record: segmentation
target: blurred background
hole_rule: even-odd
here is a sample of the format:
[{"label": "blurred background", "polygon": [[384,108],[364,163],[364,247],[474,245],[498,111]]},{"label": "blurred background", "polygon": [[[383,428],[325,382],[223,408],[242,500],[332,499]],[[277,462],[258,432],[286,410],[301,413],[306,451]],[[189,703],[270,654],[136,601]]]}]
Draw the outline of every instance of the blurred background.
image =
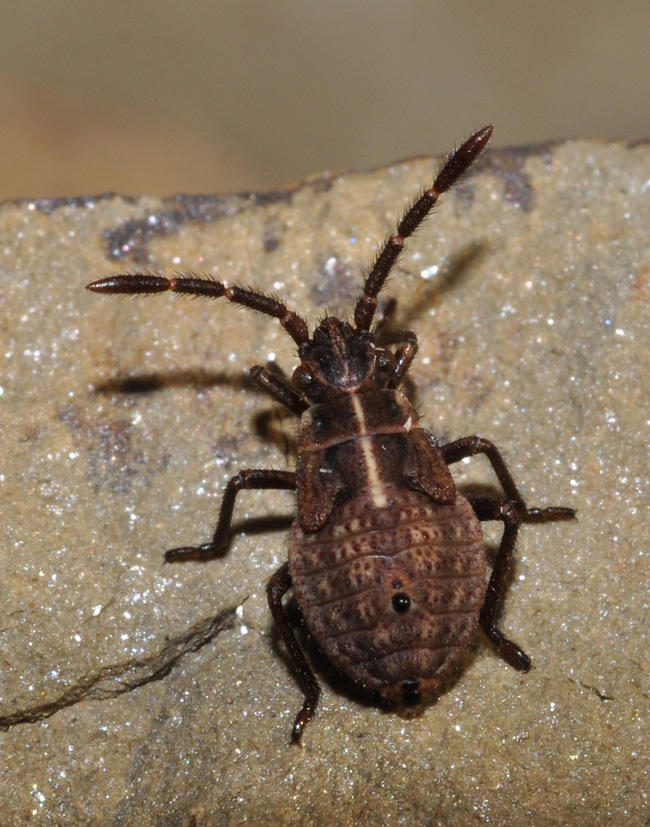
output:
[{"label": "blurred background", "polygon": [[0,0],[0,198],[74,195],[116,191],[126,194],[220,193],[274,188],[323,171],[371,168],[407,157],[441,153],[488,121],[496,126],[493,145],[514,145],[575,136],[632,140],[650,137],[650,0],[547,0],[543,2],[455,0],[177,0],[37,0]]}]

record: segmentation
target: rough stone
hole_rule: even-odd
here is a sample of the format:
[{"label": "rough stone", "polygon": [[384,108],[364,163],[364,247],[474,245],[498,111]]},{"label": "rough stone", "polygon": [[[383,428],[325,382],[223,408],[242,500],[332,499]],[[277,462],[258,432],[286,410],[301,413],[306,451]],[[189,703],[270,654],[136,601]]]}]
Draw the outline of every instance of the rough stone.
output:
[{"label": "rough stone", "polygon": [[[111,271],[199,271],[277,291],[314,322],[328,310],[349,311],[363,270],[406,202],[433,177],[431,159],[410,160],[370,173],[320,177],[272,195],[156,199],[113,196],[4,204],[0,209],[0,373],[3,449],[1,468],[0,713],[0,820],[3,825],[234,824],[355,825],[647,823],[650,760],[650,546],[647,522],[650,416],[650,146],[580,142],[487,152],[410,243],[385,293],[398,299],[398,320],[418,332],[422,349],[410,375],[424,423],[444,440],[476,432],[501,446],[530,505],[565,504],[579,509],[576,523],[524,526],[502,625],[535,662],[530,674],[516,674],[478,638],[462,674],[420,717],[409,718],[366,702],[319,659],[323,701],[299,748],[288,740],[301,695],[272,627],[263,591],[268,577],[284,561],[294,498],[287,492],[244,493],[237,502],[236,530],[227,556],[207,564],[162,567],[165,549],[210,538],[225,480],[244,467],[292,467],[294,425],[248,382],[246,367],[275,358],[288,370],[296,363],[291,342],[276,322],[221,302],[96,296],[84,291],[84,284]],[[478,458],[454,470],[461,485],[496,485],[486,463]]]}]

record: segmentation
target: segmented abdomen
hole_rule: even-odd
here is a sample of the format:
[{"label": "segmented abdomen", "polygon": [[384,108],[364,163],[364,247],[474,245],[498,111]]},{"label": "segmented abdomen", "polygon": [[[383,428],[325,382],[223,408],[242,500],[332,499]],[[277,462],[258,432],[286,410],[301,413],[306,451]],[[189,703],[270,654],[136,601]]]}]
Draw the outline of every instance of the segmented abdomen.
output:
[{"label": "segmented abdomen", "polygon": [[309,629],[329,658],[360,684],[393,699],[413,702],[416,696],[436,691],[447,674],[454,668],[472,638],[485,597],[486,583],[484,546],[480,526],[470,504],[460,494],[452,505],[435,504],[425,495],[406,488],[386,486],[387,507],[377,509],[367,491],[335,508],[324,528],[315,533],[304,533],[297,522],[293,526],[288,561],[294,592]]}]

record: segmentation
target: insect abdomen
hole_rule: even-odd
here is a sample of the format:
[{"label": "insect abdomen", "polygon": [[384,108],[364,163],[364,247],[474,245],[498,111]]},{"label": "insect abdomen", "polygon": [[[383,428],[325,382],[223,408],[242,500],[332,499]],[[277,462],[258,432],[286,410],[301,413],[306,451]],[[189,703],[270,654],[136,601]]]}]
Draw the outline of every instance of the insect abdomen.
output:
[{"label": "insect abdomen", "polygon": [[472,639],[485,596],[485,555],[480,526],[470,505],[460,494],[452,505],[437,504],[424,494],[403,488],[386,487],[387,507],[376,510],[367,491],[336,508],[324,528],[315,533],[304,532],[297,521],[293,526],[289,556],[289,566],[294,592],[308,627],[329,658],[358,683],[396,700],[407,700],[406,696],[434,692],[456,664]]}]

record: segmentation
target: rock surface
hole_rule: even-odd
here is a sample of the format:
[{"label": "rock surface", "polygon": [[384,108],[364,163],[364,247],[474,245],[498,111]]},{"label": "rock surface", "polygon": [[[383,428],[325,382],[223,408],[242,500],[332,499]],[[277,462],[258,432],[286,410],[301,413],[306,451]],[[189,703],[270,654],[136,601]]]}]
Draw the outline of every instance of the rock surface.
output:
[{"label": "rock surface", "polygon": [[[502,626],[534,659],[530,674],[516,674],[478,638],[462,674],[420,717],[408,718],[365,701],[315,656],[324,696],[300,749],[288,742],[301,694],[272,628],[263,588],[284,558],[294,498],[287,492],[244,493],[238,499],[234,537],[226,557],[207,564],[162,567],[165,549],[210,538],[224,484],[241,467],[291,468],[294,427],[247,379],[247,366],[275,358],[288,370],[296,363],[291,342],[276,322],[221,302],[103,297],[85,292],[84,284],[109,272],[193,270],[279,292],[313,323],[328,310],[350,311],[362,272],[404,205],[432,176],[431,160],[413,160],[366,174],[327,175],[272,195],[166,199],[103,197],[4,204],[0,209],[2,463],[1,467],[0,716],[0,820],[3,825],[239,824],[328,825],[536,824],[647,823],[650,728],[650,544],[647,523],[650,417],[650,146],[577,142],[487,153],[411,241],[384,295],[398,298],[398,322],[419,332],[421,350],[410,375],[424,424],[445,440],[476,432],[501,446],[530,505],[566,504],[579,509],[576,523],[523,527]],[[495,485],[486,462],[477,458],[454,470],[460,484]]]}]

